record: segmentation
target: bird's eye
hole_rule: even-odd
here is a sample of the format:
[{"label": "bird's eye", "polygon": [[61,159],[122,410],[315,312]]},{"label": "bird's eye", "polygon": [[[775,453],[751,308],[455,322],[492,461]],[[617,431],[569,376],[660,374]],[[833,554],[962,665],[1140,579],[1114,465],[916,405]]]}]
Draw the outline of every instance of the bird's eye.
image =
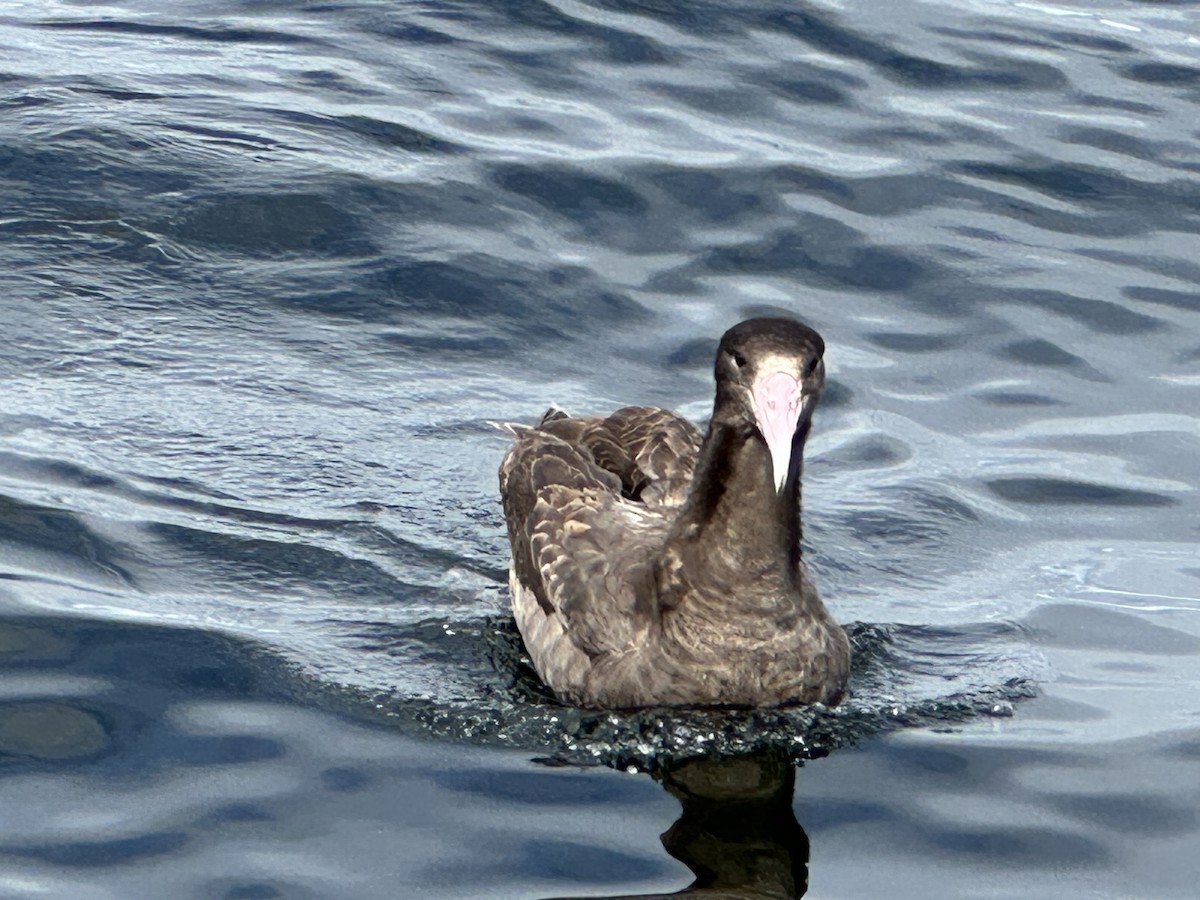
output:
[{"label": "bird's eye", "polygon": [[808,378],[814,373],[820,360],[819,358],[812,358],[807,364],[803,372],[803,378]]},{"label": "bird's eye", "polygon": [[745,368],[748,362],[745,356],[735,350],[730,350],[729,354],[736,366],[740,369]]}]

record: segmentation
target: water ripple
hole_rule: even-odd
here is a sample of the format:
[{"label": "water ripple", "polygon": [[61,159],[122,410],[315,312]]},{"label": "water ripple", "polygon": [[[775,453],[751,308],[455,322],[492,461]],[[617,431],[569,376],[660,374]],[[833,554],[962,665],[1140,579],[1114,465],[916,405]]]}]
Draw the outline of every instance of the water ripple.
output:
[{"label": "water ripple", "polygon": [[[532,420],[552,401],[583,412],[648,401],[707,416],[712,342],[738,316],[782,312],[807,318],[827,336],[830,379],[814,429],[805,494],[806,552],[839,618],[892,624],[858,632],[869,677],[841,724],[747,719],[742,725],[820,740],[987,711],[1046,670],[1019,626],[1043,602],[1080,599],[1057,579],[1086,539],[1134,559],[1122,597],[1189,593],[1157,586],[1166,564],[1133,538],[1181,555],[1197,518],[1195,362],[1200,356],[1195,44],[1179,4],[1108,4],[1086,9],[924,0],[888,12],[843,3],[516,2],[294,6],[221,2],[207,11],[106,9],[102,19],[58,3],[0,21],[0,167],[6,190],[0,257],[5,272],[0,530],[6,604],[222,630],[257,640],[296,667],[296,684],[350,706],[375,696],[414,729],[528,747],[579,733],[548,722],[560,712],[484,651],[504,630],[506,548],[494,485],[504,441],[486,422]],[[594,748],[674,739],[651,721],[596,722]]]}]

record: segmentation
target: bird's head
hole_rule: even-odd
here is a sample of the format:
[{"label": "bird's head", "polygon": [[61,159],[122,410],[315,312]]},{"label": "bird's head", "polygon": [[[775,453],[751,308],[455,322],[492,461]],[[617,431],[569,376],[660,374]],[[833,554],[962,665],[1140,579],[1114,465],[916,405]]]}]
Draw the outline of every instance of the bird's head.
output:
[{"label": "bird's head", "polygon": [[797,320],[780,317],[764,317],[743,321],[726,332],[720,341],[715,366],[717,401],[714,415],[732,424],[752,423],[765,442],[772,462],[772,473],[776,491],[783,491],[790,467],[794,436],[810,418],[824,383],[823,340],[817,332]]}]

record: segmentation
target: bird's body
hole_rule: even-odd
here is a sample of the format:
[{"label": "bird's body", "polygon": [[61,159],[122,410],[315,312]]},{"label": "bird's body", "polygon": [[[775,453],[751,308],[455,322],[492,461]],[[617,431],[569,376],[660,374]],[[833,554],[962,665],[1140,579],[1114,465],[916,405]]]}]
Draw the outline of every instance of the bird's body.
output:
[{"label": "bird's body", "polygon": [[500,486],[513,554],[510,582],[514,615],[537,672],[564,702],[598,708],[694,705],[774,706],[790,703],[836,703],[844,691],[849,664],[848,639],[822,605],[800,555],[800,463],[811,414],[823,380],[823,344],[816,332],[790,319],[755,319],[736,326],[724,335],[717,357],[717,397],[706,436],[673,412],[645,407],[625,407],[604,418],[574,418],[553,410],[534,427],[516,429],[519,436],[500,467]]}]

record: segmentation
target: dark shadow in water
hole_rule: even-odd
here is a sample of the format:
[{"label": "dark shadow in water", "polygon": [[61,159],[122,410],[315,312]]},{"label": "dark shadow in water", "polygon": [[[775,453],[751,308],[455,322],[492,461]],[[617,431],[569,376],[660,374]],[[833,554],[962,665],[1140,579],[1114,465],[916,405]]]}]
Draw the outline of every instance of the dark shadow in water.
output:
[{"label": "dark shadow in water", "polygon": [[[87,761],[96,773],[151,777],[180,766],[218,766],[280,759],[287,750],[275,739],[236,728],[222,735],[193,734],[168,718],[167,712],[177,704],[252,700],[286,702],[293,694],[291,666],[255,643],[215,633],[131,623],[52,616],[36,617],[0,615],[0,678],[11,687],[0,703],[0,775],[61,772]],[[59,851],[48,848],[46,859]]]},{"label": "dark shadow in water", "polygon": [[[142,625],[52,617],[15,617],[0,615],[0,674],[11,683],[35,685],[32,690],[0,704],[0,777],[87,778],[98,784],[162,778],[184,767],[196,767],[198,779],[243,763],[283,761],[293,749],[276,734],[254,732],[255,725],[231,719],[224,734],[191,733],[181,712],[197,705],[273,701],[293,702],[294,673],[254,645],[220,635]],[[754,753],[658,758],[651,776],[683,805],[677,821],[661,836],[666,851],[694,872],[694,882],[679,893],[713,897],[801,897],[806,889],[808,841],[791,808],[796,768],[785,752],[768,750]],[[182,856],[232,822],[256,822],[272,828],[275,814],[267,804],[248,802],[215,808],[196,820],[185,817],[164,828],[161,822],[141,822],[119,835],[80,835],[73,831],[28,840],[18,831],[0,835],[0,858],[30,860],[69,870],[97,870]],[[483,786],[482,797],[535,803],[548,783],[562,783],[560,779],[513,780],[510,773],[502,782]],[[352,766],[328,768],[320,775],[324,788],[336,792],[361,791],[370,777]],[[621,855],[563,840],[572,864],[589,855],[607,877]],[[581,798],[590,803],[602,803],[611,787],[589,782],[597,794]],[[544,871],[547,842],[540,844],[541,855],[525,867]],[[79,678],[89,685],[87,696],[74,696]],[[581,801],[573,782],[571,806]]]},{"label": "dark shadow in water", "polygon": [[684,895],[729,898],[800,898],[807,890],[809,840],[795,816],[792,805],[796,768],[783,754],[767,752],[748,755],[695,758],[665,765],[653,775],[683,805],[679,818],[661,837],[665,850],[684,864],[696,875],[691,885],[677,892],[619,896],[628,900]]}]

